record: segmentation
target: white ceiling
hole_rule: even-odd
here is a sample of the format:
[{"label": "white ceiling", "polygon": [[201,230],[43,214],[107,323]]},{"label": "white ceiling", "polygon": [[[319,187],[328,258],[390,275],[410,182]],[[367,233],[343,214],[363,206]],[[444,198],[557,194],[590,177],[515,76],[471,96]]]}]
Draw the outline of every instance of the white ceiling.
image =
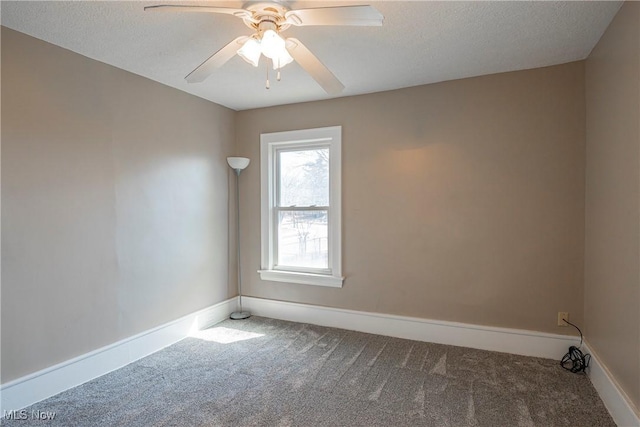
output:
[{"label": "white ceiling", "polygon": [[[342,96],[362,94],[474,76],[560,64],[586,58],[622,4],[618,1],[530,2],[330,1],[318,2],[292,1],[288,5],[293,9],[354,4],[372,4],[385,16],[383,27],[291,27],[283,36],[298,38],[321,59],[346,86]],[[143,12],[143,6],[157,4],[203,4],[227,7],[243,7],[244,1],[187,2],[168,0],[151,2],[99,1],[40,2],[26,1],[0,3],[2,25],[236,110],[324,99],[329,97],[295,62],[283,68],[281,83],[273,80],[269,91],[264,88],[265,67],[254,68],[236,56],[203,83],[187,84],[183,78],[213,53],[237,36],[252,34],[241,20],[232,16],[202,13],[177,13]]]}]

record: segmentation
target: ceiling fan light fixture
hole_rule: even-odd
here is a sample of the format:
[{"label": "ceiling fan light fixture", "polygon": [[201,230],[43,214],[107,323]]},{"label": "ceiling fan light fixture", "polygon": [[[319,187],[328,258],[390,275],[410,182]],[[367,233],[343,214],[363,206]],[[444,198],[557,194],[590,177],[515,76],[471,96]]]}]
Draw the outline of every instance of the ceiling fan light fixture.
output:
[{"label": "ceiling fan light fixture", "polygon": [[253,38],[251,38],[244,43],[244,45],[236,53],[247,62],[255,67],[257,67],[259,63],[260,56],[262,52],[261,46],[259,41]]},{"label": "ceiling fan light fixture", "polygon": [[261,42],[262,54],[270,59],[274,60],[284,55],[284,53],[288,54],[285,47],[285,41],[273,30],[269,29],[264,32]]},{"label": "ceiling fan light fixture", "polygon": [[[261,54],[270,59],[273,67],[277,72],[277,79],[280,80],[280,69],[295,60],[329,95],[336,95],[344,91],[344,86],[328,68],[302,43],[294,38],[283,39],[279,34],[292,26],[325,26],[329,25],[354,26],[379,26],[383,24],[384,18],[374,7],[366,5],[354,5],[312,8],[292,10],[281,0],[260,0],[246,3],[243,9],[236,8],[196,5],[163,5],[145,6],[144,11],[202,12],[231,15],[242,19],[247,26],[256,32],[250,36],[239,36],[221,48],[185,77],[187,83],[198,83],[203,81],[224,64],[237,54],[254,67],[258,67]],[[269,68],[267,63],[267,86],[269,88]]]}]

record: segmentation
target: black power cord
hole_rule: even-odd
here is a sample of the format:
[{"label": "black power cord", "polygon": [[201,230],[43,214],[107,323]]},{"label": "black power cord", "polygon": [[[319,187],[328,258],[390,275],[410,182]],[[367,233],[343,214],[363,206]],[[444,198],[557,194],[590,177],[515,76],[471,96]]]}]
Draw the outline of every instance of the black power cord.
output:
[{"label": "black power cord", "polygon": [[567,354],[561,360],[560,364],[563,368],[572,372],[573,373],[580,373],[585,371],[589,364],[591,358],[590,354],[583,354],[579,348],[582,346],[583,340],[583,335],[580,329],[575,325],[565,319],[561,319],[566,323],[576,328],[580,334],[580,344],[578,347],[570,346]]}]

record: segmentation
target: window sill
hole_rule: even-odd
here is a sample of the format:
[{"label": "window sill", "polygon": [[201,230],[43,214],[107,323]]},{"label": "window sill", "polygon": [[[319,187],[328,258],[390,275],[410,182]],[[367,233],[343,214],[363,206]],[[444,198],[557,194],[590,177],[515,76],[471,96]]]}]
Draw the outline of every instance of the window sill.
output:
[{"label": "window sill", "polygon": [[309,285],[342,288],[344,277],[334,276],[319,274],[295,272],[275,270],[258,270],[261,280],[292,283]]}]

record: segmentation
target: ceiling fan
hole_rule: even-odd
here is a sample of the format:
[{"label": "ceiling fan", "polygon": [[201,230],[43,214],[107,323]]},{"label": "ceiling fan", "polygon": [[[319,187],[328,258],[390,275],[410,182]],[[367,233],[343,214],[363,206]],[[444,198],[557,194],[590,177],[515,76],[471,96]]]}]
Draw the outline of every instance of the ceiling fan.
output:
[{"label": "ceiling fan", "polygon": [[[384,18],[374,7],[366,5],[329,7],[291,10],[285,2],[275,0],[267,2],[252,2],[245,4],[245,9],[203,6],[173,5],[158,5],[145,7],[144,11],[200,12],[225,14],[241,18],[247,26],[255,32],[251,35],[238,37],[217,51],[184,78],[190,83],[202,82],[213,73],[215,69],[220,68],[236,54],[257,68],[261,56],[265,56],[277,73],[277,79],[280,80],[280,69],[295,60],[328,94],[334,95],[342,92],[344,86],[322,62],[303,44],[296,38],[283,39],[280,34],[291,26],[329,26],[333,25],[352,26],[381,26]],[[269,80],[267,71],[267,90],[269,87]]]}]

